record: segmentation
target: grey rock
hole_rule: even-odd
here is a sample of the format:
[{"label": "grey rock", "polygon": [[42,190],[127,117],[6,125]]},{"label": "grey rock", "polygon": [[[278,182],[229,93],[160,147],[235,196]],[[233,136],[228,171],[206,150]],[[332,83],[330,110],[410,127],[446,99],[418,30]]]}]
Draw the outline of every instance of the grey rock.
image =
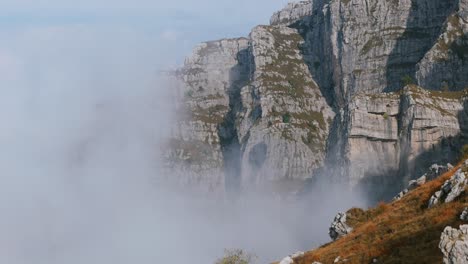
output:
[{"label": "grey rock", "polygon": [[229,95],[230,91],[237,88],[234,83],[246,78],[249,73],[247,66],[237,67],[245,57],[238,56],[249,47],[249,41],[243,37],[238,39],[226,39],[218,41],[203,43],[194,49],[193,54],[185,60],[184,66],[175,73],[176,90],[180,103],[178,107],[179,119],[173,127],[172,137],[169,141],[165,159],[169,174],[174,176],[178,179],[169,179],[192,188],[199,187],[203,190],[223,193],[225,182],[223,167],[224,163],[222,150],[220,142],[222,133],[220,126],[225,120],[229,110]]},{"label": "grey rock", "polygon": [[463,168],[460,168],[453,176],[442,185],[441,189],[434,194],[430,199],[428,207],[430,208],[442,202],[448,203],[451,202],[459,196],[463,192],[466,187],[468,181],[464,172],[463,173]]},{"label": "grey rock", "polygon": [[460,11],[451,15],[444,25],[443,32],[439,37],[432,48],[427,52],[422,60],[418,63],[416,75],[419,84],[430,89],[439,89],[443,87],[448,90],[457,90],[468,86],[468,81],[466,77],[468,74],[468,69],[467,65],[468,53],[460,50],[468,45],[468,21],[466,18],[466,3],[461,3]]},{"label": "grey rock", "polygon": [[461,225],[459,229],[448,227],[445,228],[441,236],[441,240],[439,244],[439,247],[443,254],[443,262],[446,264],[463,264],[468,263],[468,225]]},{"label": "grey rock", "polygon": [[415,180],[411,180],[408,184],[408,185],[407,189],[405,189],[392,199],[395,201],[395,200],[399,200],[405,196],[409,191],[413,190],[429,181],[434,179],[440,176],[444,173],[446,172],[453,167],[451,164],[447,164],[447,166],[437,165],[438,164],[434,164],[429,168],[428,172],[419,178]]},{"label": "grey rock", "polygon": [[[242,98],[243,111],[239,113],[239,140],[242,144],[241,175],[243,186],[264,185],[281,181],[296,182],[300,185],[306,179],[313,175],[314,170],[324,165],[327,139],[334,114],[311,75],[298,47],[303,41],[297,30],[286,27],[259,26],[253,29],[250,35],[255,66],[252,81],[249,87],[245,88]],[[258,116],[252,113],[262,113]]]},{"label": "grey rock", "polygon": [[311,0],[306,1],[294,2],[289,3],[285,8],[279,11],[274,13],[270,20],[270,25],[288,25],[293,23],[307,16],[312,15],[312,6],[313,4]]},{"label": "grey rock", "polygon": [[[402,78],[433,90],[461,90],[468,84],[467,45],[467,1],[407,0],[370,2],[362,0],[312,0],[289,4],[271,17],[271,25],[255,27],[247,38],[231,39],[204,43],[198,46],[175,75],[176,90],[180,98],[178,106],[182,116],[174,129],[165,158],[168,170],[179,172],[175,180],[191,186],[197,185],[209,190],[223,192],[233,178],[239,178],[242,188],[254,188],[272,186],[293,186],[292,192],[299,191],[307,179],[315,177],[318,170],[329,169],[331,174],[352,186],[368,182],[377,182],[377,188],[387,189],[393,177],[406,183],[414,172],[435,162],[449,160],[458,154],[455,147],[460,145],[458,135],[466,136],[468,117],[464,111],[466,101],[463,92],[456,96],[442,92],[427,91],[414,85],[403,88]],[[227,171],[235,171],[240,177],[231,177]]]},{"label": "grey rock", "polygon": [[353,229],[347,225],[346,220],[347,216],[346,213],[338,213],[331,225],[329,229],[329,234],[332,239],[335,240],[350,233]]},{"label": "grey rock", "polygon": [[[454,98],[437,93],[426,91],[416,86],[407,86],[400,95],[395,93],[369,94],[359,94],[353,97],[349,109],[348,136],[345,140],[346,150],[343,155],[349,163],[347,172],[351,185],[356,185],[365,178],[386,175],[391,175],[405,168],[408,175],[412,174],[416,167],[425,165],[424,160],[419,160],[420,154],[433,152],[430,159],[442,159],[458,155],[449,144],[440,144],[444,140],[450,143],[450,137],[456,144],[456,135],[462,132],[458,116],[459,112],[464,110],[464,102],[462,98]],[[427,180],[431,180],[445,169],[433,167],[426,176]]]},{"label": "grey rock", "polygon": [[468,221],[468,207],[465,207],[461,215],[460,216],[460,220],[464,221]]}]

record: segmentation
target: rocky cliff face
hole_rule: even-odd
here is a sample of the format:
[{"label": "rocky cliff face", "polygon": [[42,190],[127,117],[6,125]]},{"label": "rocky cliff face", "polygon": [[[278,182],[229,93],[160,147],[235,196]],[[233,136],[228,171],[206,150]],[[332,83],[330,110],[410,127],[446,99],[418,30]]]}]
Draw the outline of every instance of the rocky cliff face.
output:
[{"label": "rocky cliff face", "polygon": [[232,101],[240,99],[233,97],[248,80],[250,73],[249,52],[249,40],[242,38],[210,42],[200,44],[186,60],[184,66],[175,73],[176,88],[179,94],[179,99],[182,103],[178,107],[180,119],[173,128],[173,137],[170,141],[165,157],[172,174],[179,175],[177,181],[187,185],[196,186],[206,190],[218,192],[224,190],[225,182],[224,159],[223,148],[227,141],[231,139],[233,131],[228,127],[232,117],[232,109],[236,103]]},{"label": "rocky cliff face", "polygon": [[[459,92],[468,86],[467,49],[467,1],[401,0],[367,2],[360,0],[314,0],[290,4],[272,16],[270,26],[255,26],[248,38],[215,41],[201,44],[176,74],[184,98],[180,108],[184,116],[174,129],[174,137],[167,155],[168,165],[183,172],[183,180],[223,191],[227,185],[233,188],[274,185],[291,186],[292,190],[297,190],[305,180],[333,167],[333,175],[353,186],[363,184],[406,182],[408,173],[444,159],[449,161],[465,139],[466,121],[464,93]],[[411,82],[420,85],[422,89],[414,85],[403,87]],[[424,89],[437,90],[442,92],[429,92]]]},{"label": "rocky cliff face", "polygon": [[[458,148],[462,143],[465,133],[460,124],[467,118],[464,113],[465,97],[465,92],[431,92],[414,85],[409,85],[399,92],[393,93],[369,94],[358,94],[352,98],[349,109],[350,120],[346,151],[343,157],[349,162],[348,173],[351,185],[359,184],[380,186],[390,193],[395,191],[390,186],[397,187],[402,179],[409,180],[408,175],[419,175],[431,164],[437,162],[448,162],[456,158],[458,154]],[[380,193],[384,190],[374,190]]]}]

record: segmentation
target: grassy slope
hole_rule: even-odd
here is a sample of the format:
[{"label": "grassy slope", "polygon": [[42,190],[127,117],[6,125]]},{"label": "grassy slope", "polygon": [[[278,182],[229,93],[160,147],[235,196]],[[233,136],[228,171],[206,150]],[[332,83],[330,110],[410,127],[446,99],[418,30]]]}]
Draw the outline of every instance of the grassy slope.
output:
[{"label": "grassy slope", "polygon": [[338,255],[343,259],[348,259],[348,263],[371,263],[374,258],[378,259],[378,263],[442,263],[442,254],[438,247],[441,233],[446,226],[458,227],[462,222],[458,219],[464,207],[468,205],[468,196],[466,192],[452,203],[439,205],[431,209],[427,209],[428,201],[434,192],[439,190],[444,181],[450,178],[460,166],[411,192],[401,200],[387,204],[381,203],[375,208],[366,211],[359,209],[351,209],[348,214],[348,223],[355,228],[352,233],[334,242],[324,245],[319,248],[306,253],[304,257],[295,260],[295,264],[310,264],[314,261],[319,261],[324,264],[332,263]]}]

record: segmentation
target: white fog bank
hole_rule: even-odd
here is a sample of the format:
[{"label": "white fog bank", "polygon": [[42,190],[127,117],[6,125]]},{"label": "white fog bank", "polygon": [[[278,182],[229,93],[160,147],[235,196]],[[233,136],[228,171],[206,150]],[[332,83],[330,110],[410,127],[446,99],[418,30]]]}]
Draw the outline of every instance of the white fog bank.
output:
[{"label": "white fog bank", "polygon": [[172,191],[160,185],[160,144],[169,132],[168,128],[175,119],[171,112],[170,87],[156,79],[162,64],[157,56],[165,50],[157,40],[125,29],[113,30],[79,26],[25,30],[3,37],[0,47],[0,145],[0,263],[19,264],[105,264],[212,263],[223,254],[225,248],[242,248],[259,256],[259,263],[276,260],[297,250],[307,250],[327,241],[328,225],[337,211],[363,203],[360,199],[329,188],[321,188],[299,203],[286,203],[266,196],[248,195],[234,202],[197,198]]}]

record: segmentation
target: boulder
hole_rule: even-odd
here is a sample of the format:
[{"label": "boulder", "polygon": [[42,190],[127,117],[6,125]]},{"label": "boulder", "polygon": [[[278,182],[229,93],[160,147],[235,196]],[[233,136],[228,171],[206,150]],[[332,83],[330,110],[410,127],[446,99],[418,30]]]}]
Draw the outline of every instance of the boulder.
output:
[{"label": "boulder", "polygon": [[463,264],[468,263],[468,225],[462,225],[459,229],[448,227],[445,228],[441,236],[441,240],[439,244],[439,247],[443,254],[443,262],[446,264]]},{"label": "boulder", "polygon": [[347,225],[346,220],[347,216],[346,213],[338,213],[331,225],[329,229],[329,234],[330,236],[334,241],[341,237],[346,235],[352,231],[352,228]]},{"label": "boulder", "polygon": [[468,221],[468,207],[465,207],[465,208],[461,215],[460,216],[460,220],[464,221]]}]

